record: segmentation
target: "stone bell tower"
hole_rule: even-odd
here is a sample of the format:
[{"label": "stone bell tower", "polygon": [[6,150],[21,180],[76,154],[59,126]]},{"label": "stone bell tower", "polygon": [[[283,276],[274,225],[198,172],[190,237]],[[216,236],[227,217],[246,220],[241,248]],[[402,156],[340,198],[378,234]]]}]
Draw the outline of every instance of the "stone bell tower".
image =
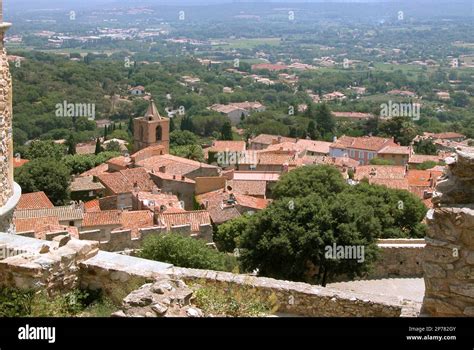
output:
[{"label": "stone bell tower", "polygon": [[6,51],[4,47],[4,38],[6,30],[12,25],[3,21],[3,1],[0,0],[0,232],[14,233],[13,219],[13,213],[21,194],[21,188],[13,181],[13,149],[12,126],[12,84]]},{"label": "stone bell tower", "polygon": [[163,145],[165,154],[169,153],[169,138],[170,120],[160,115],[156,106],[153,100],[151,100],[147,110],[143,117],[135,118],[133,122],[134,124],[134,149],[137,151],[150,146],[159,145]]}]

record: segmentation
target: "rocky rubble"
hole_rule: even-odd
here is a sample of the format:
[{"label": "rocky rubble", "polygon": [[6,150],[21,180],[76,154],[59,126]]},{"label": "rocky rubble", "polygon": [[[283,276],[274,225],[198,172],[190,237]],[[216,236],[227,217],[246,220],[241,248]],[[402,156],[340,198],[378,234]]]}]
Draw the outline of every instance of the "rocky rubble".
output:
[{"label": "rocky rubble", "polygon": [[164,278],[160,278],[153,283],[149,283],[134,291],[124,298],[122,310],[115,313],[111,316],[120,317],[203,317],[202,311],[191,304],[193,297],[193,292],[183,281],[174,279]]}]

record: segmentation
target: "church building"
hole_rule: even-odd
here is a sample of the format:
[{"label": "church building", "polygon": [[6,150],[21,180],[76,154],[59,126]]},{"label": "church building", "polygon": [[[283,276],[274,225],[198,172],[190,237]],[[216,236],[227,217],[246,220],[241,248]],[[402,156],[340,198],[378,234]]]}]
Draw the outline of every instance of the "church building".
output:
[{"label": "church building", "polygon": [[163,145],[165,154],[169,154],[169,130],[170,120],[167,118],[160,115],[156,106],[153,100],[151,100],[144,117],[135,118],[133,122],[134,128],[134,150],[138,151],[147,147],[157,145]]}]

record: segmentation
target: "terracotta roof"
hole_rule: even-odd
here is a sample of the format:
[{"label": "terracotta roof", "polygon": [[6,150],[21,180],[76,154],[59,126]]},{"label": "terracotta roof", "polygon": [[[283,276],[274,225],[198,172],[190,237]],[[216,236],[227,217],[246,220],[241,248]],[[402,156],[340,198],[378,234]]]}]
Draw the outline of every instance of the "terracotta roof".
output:
[{"label": "terracotta roof", "polygon": [[367,136],[365,137],[361,137],[355,138],[353,143],[348,148],[355,149],[360,149],[365,150],[378,151],[383,148],[387,146],[398,146],[390,137],[390,139],[378,137],[374,137]]},{"label": "terracotta roof", "polygon": [[237,193],[233,193],[234,198],[234,202],[229,202],[231,197],[231,193],[218,190],[196,196],[196,201],[208,210],[213,222],[219,224],[240,216],[241,212],[245,212],[251,210],[260,210],[265,208],[269,204],[269,200],[249,196]]},{"label": "terracotta roof", "polygon": [[409,185],[407,179],[389,179],[371,178],[369,181],[370,184],[379,185],[381,185],[389,188],[401,190],[409,190]]},{"label": "terracotta roof", "polygon": [[131,164],[131,159],[127,157],[123,156],[119,156],[110,159],[105,163],[109,164],[125,168],[129,165]]},{"label": "terracotta roof", "polygon": [[108,210],[104,211],[88,212],[84,213],[84,219],[81,227],[94,227],[98,226],[121,225],[121,211],[115,210]]},{"label": "terracotta roof", "polygon": [[270,181],[274,182],[278,181],[280,177],[280,173],[278,172],[270,172],[248,171],[234,171],[233,174],[233,180],[252,181]]},{"label": "terracotta roof", "polygon": [[388,166],[374,165],[367,165],[363,166],[358,166],[355,171],[354,178],[355,180],[359,181],[365,178],[370,179],[374,178],[381,179],[404,179],[406,174],[406,168],[403,166],[392,166],[386,165]]},{"label": "terracotta roof", "polygon": [[234,152],[241,152],[246,150],[246,145],[245,141],[213,141],[212,146],[208,148],[208,151],[213,152],[223,152],[227,151]]},{"label": "terracotta roof", "polygon": [[47,225],[59,225],[58,217],[54,216],[43,216],[45,217],[25,218],[15,218],[14,221],[16,228],[16,232],[20,233],[29,232],[37,232],[43,229]]},{"label": "terracotta roof", "polygon": [[232,180],[228,181],[226,186],[230,186],[233,192],[251,196],[265,196],[266,192],[266,187],[267,181],[260,181]]},{"label": "terracotta roof", "polygon": [[205,210],[199,210],[197,211],[171,212],[161,213],[157,214],[157,222],[167,227],[168,231],[172,226],[191,225],[191,230],[195,232],[199,231],[201,225],[211,225],[211,218],[209,212]]},{"label": "terracotta roof", "polygon": [[330,153],[330,149],[331,143],[329,142],[319,141],[300,139],[296,144],[302,148],[300,149],[306,150],[310,152],[324,154],[328,154]]},{"label": "terracotta roof", "polygon": [[180,175],[185,175],[198,169],[202,168],[213,169],[211,168],[217,169],[217,167],[215,166],[175,156],[169,154],[165,154],[167,155],[155,156],[136,162],[138,163],[135,164],[146,169],[149,171],[153,171],[156,173],[160,172],[160,168],[165,167],[165,173]]},{"label": "terracotta roof", "polygon": [[26,209],[40,209],[53,208],[54,206],[52,202],[49,199],[44,192],[36,192],[32,193],[28,193],[22,194],[16,208],[17,210]]},{"label": "terracotta roof", "polygon": [[14,168],[18,168],[29,162],[29,160],[25,159],[19,159],[15,157],[13,159],[13,166]]},{"label": "terracotta roof", "polygon": [[289,142],[296,143],[297,139],[295,138],[281,137],[281,136],[265,134],[261,134],[250,140],[250,143],[256,143],[270,145],[276,143]]},{"label": "terracotta roof", "polygon": [[136,153],[132,154],[131,157],[132,161],[136,163],[142,160],[149,158],[153,156],[163,155],[165,150],[164,146],[160,145],[153,145],[136,152]]},{"label": "terracotta roof", "polygon": [[152,191],[153,188],[156,187],[146,170],[143,168],[134,168],[122,170],[118,172],[107,174],[102,174],[97,176],[100,182],[107,188],[115,194],[125,193],[132,192],[136,189],[144,191]]},{"label": "terracotta roof", "polygon": [[150,174],[164,180],[176,181],[190,184],[194,184],[197,183],[193,180],[181,175],[176,175],[165,173],[159,171],[157,172],[153,172]]},{"label": "terracotta roof", "polygon": [[177,208],[181,209],[181,203],[177,196],[173,194],[159,193],[143,192],[141,191],[135,194],[135,195],[138,200],[143,203],[144,206],[159,209],[164,205],[168,210],[171,208]]},{"label": "terracotta roof", "polygon": [[81,177],[92,176],[96,176],[107,173],[108,169],[108,165],[107,163],[103,163],[98,166],[91,169],[79,175]]},{"label": "terracotta roof", "polygon": [[82,177],[78,177],[73,180],[70,186],[71,192],[93,191],[98,190],[102,190],[106,188],[99,182],[94,182],[94,177],[92,176],[84,176]]},{"label": "terracotta roof", "polygon": [[357,149],[373,151],[378,151],[387,146],[398,146],[393,140],[392,138],[384,138],[371,136],[357,137],[353,137],[343,136],[331,144],[331,148],[348,149]]},{"label": "terracotta roof", "polygon": [[440,161],[440,157],[439,156],[431,155],[420,155],[415,154],[411,155],[408,162],[411,164],[421,164],[424,162],[428,161],[432,161],[437,163]]},{"label": "terracotta roof", "polygon": [[294,163],[295,159],[295,156],[291,154],[287,153],[274,153],[268,152],[270,153],[259,153],[258,156],[258,164],[263,165],[279,165],[290,164]]},{"label": "terracotta roof", "polygon": [[410,170],[408,171],[407,178],[410,186],[431,186],[431,178],[433,181],[433,189],[438,181],[437,180],[443,173],[439,171],[425,170]]},{"label": "terracotta roof", "polygon": [[139,236],[139,229],[148,228],[154,226],[153,213],[148,210],[143,210],[139,211],[124,211],[120,213],[121,227],[113,231],[124,229],[130,229],[132,238],[135,238]]},{"label": "terracotta roof", "polygon": [[102,210],[100,209],[99,200],[97,199],[95,199],[84,203],[84,210],[87,212],[94,212]]},{"label": "terracotta roof", "polygon": [[19,219],[28,218],[37,218],[41,217],[52,216],[57,217],[61,221],[67,221],[82,220],[83,216],[83,210],[74,206],[60,206],[56,207],[43,209],[30,209],[16,210],[14,216]]},{"label": "terracotta roof", "polygon": [[378,151],[379,154],[393,154],[410,155],[411,153],[411,147],[407,146],[400,146],[396,145],[398,146],[387,146]]}]

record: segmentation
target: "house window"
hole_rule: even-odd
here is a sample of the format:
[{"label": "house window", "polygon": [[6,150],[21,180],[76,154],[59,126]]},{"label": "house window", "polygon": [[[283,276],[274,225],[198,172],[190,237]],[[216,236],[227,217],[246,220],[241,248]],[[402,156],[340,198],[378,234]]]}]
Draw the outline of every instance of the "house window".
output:
[{"label": "house window", "polygon": [[69,221],[69,226],[75,226],[75,222],[73,221]]}]

